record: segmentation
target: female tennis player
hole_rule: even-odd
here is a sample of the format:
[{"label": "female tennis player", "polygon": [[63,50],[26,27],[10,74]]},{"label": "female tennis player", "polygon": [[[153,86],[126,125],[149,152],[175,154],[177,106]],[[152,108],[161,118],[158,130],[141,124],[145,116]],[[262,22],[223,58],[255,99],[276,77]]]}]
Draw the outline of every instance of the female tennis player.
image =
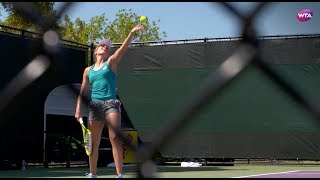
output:
[{"label": "female tennis player", "polygon": [[[82,100],[82,96],[84,96],[85,87],[90,84],[92,89],[91,100],[88,107],[89,111],[89,128],[92,132],[92,154],[89,158],[90,173],[85,174],[88,177],[97,178],[97,172],[98,150],[100,144],[101,136],[105,122],[108,120],[110,125],[120,130],[121,124],[121,115],[120,102],[116,97],[116,77],[118,64],[128,47],[133,37],[136,32],[143,29],[143,25],[136,25],[130,32],[120,47],[115,52],[112,56],[108,56],[111,48],[111,42],[108,40],[102,40],[97,46],[94,51],[95,57],[95,61],[93,65],[88,67],[84,70],[81,87],[77,102],[75,114],[75,118],[79,121],[79,118],[82,117],[80,105]],[[112,151],[115,164],[116,172],[118,178],[122,178],[123,154],[122,144],[119,138],[110,126],[108,127],[109,137],[112,147]]]}]

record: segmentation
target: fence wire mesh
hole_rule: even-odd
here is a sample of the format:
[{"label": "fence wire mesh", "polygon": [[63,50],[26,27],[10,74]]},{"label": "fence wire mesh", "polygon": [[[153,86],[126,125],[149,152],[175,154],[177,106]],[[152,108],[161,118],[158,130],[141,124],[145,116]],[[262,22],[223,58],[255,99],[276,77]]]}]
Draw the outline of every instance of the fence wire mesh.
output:
[{"label": "fence wire mesh", "polygon": [[[160,130],[148,146],[137,147],[128,141],[118,130],[114,129],[123,142],[127,144],[136,154],[138,164],[137,173],[137,177],[156,177],[156,164],[152,159],[159,149],[166,145],[169,140],[185,125],[198,113],[199,109],[205,106],[216,97],[216,95],[232,82],[238,75],[245,71],[249,65],[255,65],[296,101],[304,108],[312,114],[319,125],[320,112],[317,104],[307,97],[298,87],[294,86],[287,78],[282,76],[274,69],[267,65],[266,61],[260,57],[260,53],[259,38],[254,27],[254,20],[267,8],[273,4],[265,2],[258,4],[254,11],[248,15],[243,14],[230,4],[221,2],[221,6],[225,9],[226,13],[230,13],[236,16],[242,25],[242,37],[232,39],[240,40],[241,44],[232,55],[228,58],[219,66],[217,71],[211,74],[204,82],[198,91],[198,95],[186,100],[185,106],[167,121],[171,123],[166,125],[164,129]],[[54,17],[44,17],[39,15],[30,2],[11,2],[15,9],[19,10],[24,16],[28,18],[41,29],[43,33],[34,35],[42,40],[37,42],[42,48],[39,54],[1,90],[0,95],[1,106],[0,111],[5,107],[8,102],[12,101],[14,96],[21,92],[26,87],[42,75],[48,68],[55,63],[52,59],[54,55],[62,53],[59,49],[61,40],[58,33],[50,28],[58,23],[59,18],[73,6],[74,2],[67,2],[63,4]],[[263,164],[273,164],[285,161],[273,160],[247,160],[238,159],[235,163],[249,164],[253,162]],[[62,75],[69,74],[66,69],[59,69],[56,75],[63,83],[64,79]],[[167,42],[148,42],[147,45],[168,44],[178,44],[172,40]],[[295,161],[300,164],[308,163],[307,161]],[[204,40],[195,40],[187,42],[200,42]],[[205,42],[214,41],[211,39],[204,39]],[[86,104],[90,101],[83,97]],[[77,89],[71,89],[75,94]],[[185,43],[188,41],[180,41],[180,43]],[[116,44],[113,46],[120,46]]]}]

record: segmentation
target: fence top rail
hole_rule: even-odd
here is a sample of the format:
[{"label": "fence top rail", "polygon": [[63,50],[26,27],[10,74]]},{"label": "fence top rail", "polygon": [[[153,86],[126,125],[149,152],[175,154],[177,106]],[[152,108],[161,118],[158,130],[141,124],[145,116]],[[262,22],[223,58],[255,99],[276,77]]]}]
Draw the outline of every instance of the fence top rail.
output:
[{"label": "fence top rail", "polygon": [[[219,38],[206,38],[177,40],[163,41],[156,41],[136,42],[135,42],[130,43],[134,46],[153,46],[162,45],[177,44],[198,43],[208,42],[229,41],[238,41],[243,39],[243,37],[223,37]],[[258,39],[261,40],[291,39],[304,38],[320,38],[320,34],[299,34],[295,35],[282,35],[262,36],[257,36]],[[0,31],[3,32],[9,33],[11,32],[3,31],[2,28],[13,29],[11,30],[21,31],[19,32],[22,33],[17,35],[25,36],[26,33],[32,34],[34,35],[41,36],[42,34],[25,30],[19,29],[12,27],[1,25],[0,26]],[[63,39],[61,39],[62,43],[67,44],[65,43],[70,43],[75,45],[85,47],[90,49],[91,45],[83,44],[76,42]],[[123,44],[121,43],[113,43],[112,46],[115,47],[119,47]],[[14,34],[16,33],[12,33],[10,34]]]},{"label": "fence top rail", "polygon": [[[33,34],[33,37],[36,36],[40,37],[44,34],[39,33],[26,30],[24,30],[12,27],[1,25],[0,26],[0,32],[3,32],[16,35],[19,35],[23,37],[26,36],[28,36],[28,34],[31,34],[31,37]],[[62,44],[64,44],[71,43],[69,44],[85,47],[87,48],[92,47],[90,45],[78,43],[78,42],[71,41],[63,39],[61,39]],[[2,29],[7,29],[14,30],[19,32],[19,34],[11,32],[9,32]]]},{"label": "fence top rail", "polygon": [[[223,37],[219,38],[212,38],[192,39],[179,40],[165,41],[158,41],[138,42],[134,42],[130,44],[141,46],[146,45],[152,46],[153,45],[159,45],[178,44],[197,43],[209,42],[228,41],[238,41],[243,39],[243,37]],[[300,35],[283,35],[263,36],[258,36],[256,37],[260,40],[265,40],[290,39],[309,38],[320,38],[320,34],[302,34]],[[122,43],[113,43],[114,46],[121,46]]]}]

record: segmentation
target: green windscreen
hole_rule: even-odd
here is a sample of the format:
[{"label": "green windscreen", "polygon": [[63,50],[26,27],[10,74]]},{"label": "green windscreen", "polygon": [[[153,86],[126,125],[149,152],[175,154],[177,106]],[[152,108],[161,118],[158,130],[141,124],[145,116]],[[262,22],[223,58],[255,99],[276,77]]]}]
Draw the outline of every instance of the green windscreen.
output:
[{"label": "green windscreen", "polygon": [[[300,158],[319,158],[320,146],[319,140],[320,121],[311,116],[308,110],[296,101],[268,76],[255,66],[252,65],[237,77],[225,88],[208,100],[208,104],[200,109],[190,122],[186,124],[177,132],[175,137],[168,139],[169,145],[163,148],[162,153],[167,156],[192,157],[250,157],[254,158],[261,157]],[[140,47],[131,47],[121,62],[118,78],[118,93],[132,123],[143,141],[150,141],[160,130],[170,127],[169,119],[189,103],[191,98],[199,95],[199,89],[203,84],[204,80],[217,70],[222,62],[232,54],[240,44],[237,40],[216,42]],[[274,69],[315,103],[319,102],[320,83],[318,83],[320,76],[320,67],[318,63],[320,56],[319,39],[311,38],[302,38],[261,40],[262,51],[260,56],[268,62],[270,67]]]}]

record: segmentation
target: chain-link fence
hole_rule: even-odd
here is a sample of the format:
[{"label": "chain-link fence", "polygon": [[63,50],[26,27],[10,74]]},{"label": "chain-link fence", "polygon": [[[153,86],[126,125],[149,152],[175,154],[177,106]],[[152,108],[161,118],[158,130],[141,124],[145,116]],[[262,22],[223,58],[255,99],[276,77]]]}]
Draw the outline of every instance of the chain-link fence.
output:
[{"label": "chain-link fence", "polygon": [[[245,71],[250,64],[256,66],[276,83],[285,92],[315,117],[316,122],[319,123],[320,112],[318,106],[296,86],[292,86],[290,81],[285,77],[281,76],[275,69],[267,65],[266,61],[259,55],[261,51],[256,30],[253,23],[256,18],[267,8],[273,4],[264,2],[258,4],[254,11],[250,15],[245,15],[241,13],[228,3],[220,2],[221,6],[227,10],[225,11],[236,16],[242,25],[242,37],[236,40],[240,40],[241,44],[232,55],[223,62],[214,73],[209,76],[198,90],[198,94],[186,100],[187,103],[173,116],[167,120],[170,124],[158,132],[155,137],[148,146],[137,147],[132,144],[118,131],[116,131],[121,140],[129,146],[136,153],[138,164],[137,177],[156,177],[156,163],[151,160],[161,147],[165,146],[168,141],[182,128],[199,112],[199,109],[207,105],[209,101],[214,100],[217,94],[230,84],[237,76]],[[58,11],[55,17],[44,17],[38,14],[31,3],[12,2],[12,5],[41,29],[43,33],[36,36],[42,39],[38,43],[42,48],[39,54],[27,65],[25,70],[20,72],[10,83],[1,90],[0,95],[1,103],[0,112],[13,97],[38,78],[52,65],[57,62],[51,60],[54,55],[64,53],[59,50],[61,40],[58,33],[50,29],[57,23],[58,17],[69,10],[73,3],[71,2],[64,3]],[[53,74],[63,82],[64,76],[69,73],[66,69],[58,69],[57,74]],[[88,104],[89,100],[84,97],[85,102]],[[249,160],[241,160],[249,164]],[[209,42],[212,39],[204,39]],[[71,90],[77,92],[75,88]],[[270,163],[275,162],[271,160]]]}]

